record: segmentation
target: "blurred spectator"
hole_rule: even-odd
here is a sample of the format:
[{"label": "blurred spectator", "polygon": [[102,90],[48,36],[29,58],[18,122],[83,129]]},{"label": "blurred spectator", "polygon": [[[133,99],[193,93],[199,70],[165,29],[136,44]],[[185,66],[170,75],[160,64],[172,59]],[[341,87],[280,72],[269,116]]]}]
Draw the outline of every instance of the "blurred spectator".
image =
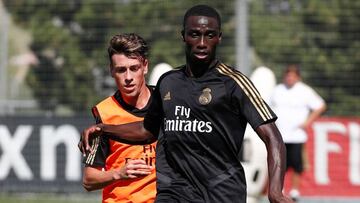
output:
[{"label": "blurred spectator", "polygon": [[295,201],[300,195],[299,188],[301,173],[307,168],[306,155],[304,149],[304,145],[307,140],[306,130],[314,120],[318,118],[326,109],[326,105],[323,99],[309,86],[301,81],[301,78],[299,66],[295,64],[290,64],[285,69],[283,77],[283,83],[276,86],[270,99],[270,104],[275,112],[278,116],[277,124],[285,142],[287,151],[287,169],[293,169],[294,173],[291,179],[291,186],[290,195]]}]

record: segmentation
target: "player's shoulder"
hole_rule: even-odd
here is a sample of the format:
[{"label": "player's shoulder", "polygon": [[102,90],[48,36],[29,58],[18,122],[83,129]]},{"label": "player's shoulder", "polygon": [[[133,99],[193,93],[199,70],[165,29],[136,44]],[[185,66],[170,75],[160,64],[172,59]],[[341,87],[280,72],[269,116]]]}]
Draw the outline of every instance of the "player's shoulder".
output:
[{"label": "player's shoulder", "polygon": [[298,82],[297,82],[295,87],[300,91],[303,91],[310,92],[314,91],[312,87],[311,87],[305,83],[301,81],[300,81]]},{"label": "player's shoulder", "polygon": [[216,69],[220,75],[220,77],[228,78],[232,79],[240,77],[243,78],[243,77],[247,78],[247,76],[234,67],[230,65],[220,62],[219,63],[216,68]]},{"label": "player's shoulder", "polygon": [[229,85],[232,87],[240,87],[241,89],[246,88],[252,88],[253,90],[253,84],[249,78],[250,77],[248,77],[240,71],[233,67],[224,63],[219,63],[219,64],[216,68],[216,69],[218,72],[219,77],[227,86]]},{"label": "player's shoulder", "polygon": [[92,107],[91,110],[92,114],[95,119],[96,123],[102,123],[101,115],[103,111],[110,107],[114,102],[114,98],[116,94],[115,92],[114,95],[110,96],[107,97],[102,100]]},{"label": "player's shoulder", "polygon": [[114,95],[110,95],[112,96],[109,96],[105,98],[99,102],[94,106],[96,106],[106,103],[110,102],[108,101],[111,100]]},{"label": "player's shoulder", "polygon": [[114,99],[113,99],[118,91],[114,93],[114,94],[103,99],[93,106],[92,108],[96,108],[102,106],[106,105],[105,106],[109,103],[112,102],[113,102]]},{"label": "player's shoulder", "polygon": [[184,71],[183,70],[185,67],[185,65],[181,65],[183,66],[180,66],[168,71],[160,76],[159,81],[158,79],[158,83],[160,83],[167,80],[171,80],[176,77],[178,77],[183,74]]}]

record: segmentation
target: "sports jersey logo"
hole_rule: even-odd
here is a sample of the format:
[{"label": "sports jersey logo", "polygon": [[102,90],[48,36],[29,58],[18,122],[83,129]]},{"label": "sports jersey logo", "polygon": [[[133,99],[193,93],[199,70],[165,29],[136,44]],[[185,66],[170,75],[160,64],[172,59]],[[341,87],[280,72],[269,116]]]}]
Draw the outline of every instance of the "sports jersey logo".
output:
[{"label": "sports jersey logo", "polygon": [[164,101],[169,100],[171,100],[170,91],[168,91],[164,97],[163,99]]},{"label": "sports jersey logo", "polygon": [[[144,160],[147,165],[151,166],[155,166],[156,159],[155,156],[156,145],[150,144],[148,145],[143,145],[143,151],[142,158],[140,158],[140,159]],[[134,160],[138,159],[138,157],[126,157],[125,160],[125,164],[128,163],[129,160]]]},{"label": "sports jersey logo", "polygon": [[205,121],[197,119],[191,118],[191,109],[183,106],[175,106],[174,112],[175,118],[176,119],[172,119],[164,118],[164,131],[177,131],[190,132],[211,133],[213,129],[212,124],[210,121]]},{"label": "sports jersey logo", "polygon": [[199,98],[199,103],[202,105],[206,105],[210,103],[212,99],[211,90],[210,88],[206,88],[202,90],[202,93]]}]

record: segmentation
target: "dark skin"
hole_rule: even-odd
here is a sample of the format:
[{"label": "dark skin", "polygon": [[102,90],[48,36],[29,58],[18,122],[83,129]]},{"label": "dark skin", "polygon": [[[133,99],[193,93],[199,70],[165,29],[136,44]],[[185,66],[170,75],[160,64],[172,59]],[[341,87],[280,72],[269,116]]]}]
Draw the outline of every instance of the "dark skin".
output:
[{"label": "dark skin", "polygon": [[[201,77],[216,61],[216,47],[221,41],[222,34],[219,27],[219,24],[216,18],[204,16],[191,16],[187,19],[182,35],[185,44],[186,62],[186,70],[190,77]],[[281,203],[294,202],[290,199],[282,194],[283,183],[285,171],[285,147],[280,133],[274,122],[259,125],[255,130],[258,135],[265,144],[267,149],[267,155],[269,179],[269,193],[268,195],[270,202],[274,203],[283,202]],[[143,127],[143,122],[136,122],[124,125],[95,125],[85,129],[82,133],[82,143],[78,145],[82,152],[86,151],[90,151],[89,139],[90,135],[99,134],[102,132],[110,133],[110,137],[119,141],[136,144],[137,143],[147,143],[155,141],[156,137]]]},{"label": "dark skin", "polygon": [[186,62],[187,71],[190,76],[197,77],[201,77],[208,69],[212,65],[216,62],[216,49],[217,45],[221,42],[221,36],[222,34],[219,28],[219,26],[215,18],[210,18],[202,16],[190,16],[187,20],[184,30],[182,32],[182,37],[185,44]]}]

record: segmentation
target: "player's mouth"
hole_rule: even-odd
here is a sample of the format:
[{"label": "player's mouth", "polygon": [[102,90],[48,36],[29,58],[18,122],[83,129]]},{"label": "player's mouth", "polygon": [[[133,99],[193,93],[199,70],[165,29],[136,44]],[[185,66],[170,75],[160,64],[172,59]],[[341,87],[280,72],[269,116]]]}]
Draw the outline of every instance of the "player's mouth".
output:
[{"label": "player's mouth", "polygon": [[205,52],[195,52],[194,55],[196,58],[201,59],[202,59],[202,60],[207,58],[208,56],[209,55]]},{"label": "player's mouth", "polygon": [[128,84],[130,85],[125,85],[124,87],[125,91],[130,92],[131,92],[135,89],[135,85],[133,84]]}]

